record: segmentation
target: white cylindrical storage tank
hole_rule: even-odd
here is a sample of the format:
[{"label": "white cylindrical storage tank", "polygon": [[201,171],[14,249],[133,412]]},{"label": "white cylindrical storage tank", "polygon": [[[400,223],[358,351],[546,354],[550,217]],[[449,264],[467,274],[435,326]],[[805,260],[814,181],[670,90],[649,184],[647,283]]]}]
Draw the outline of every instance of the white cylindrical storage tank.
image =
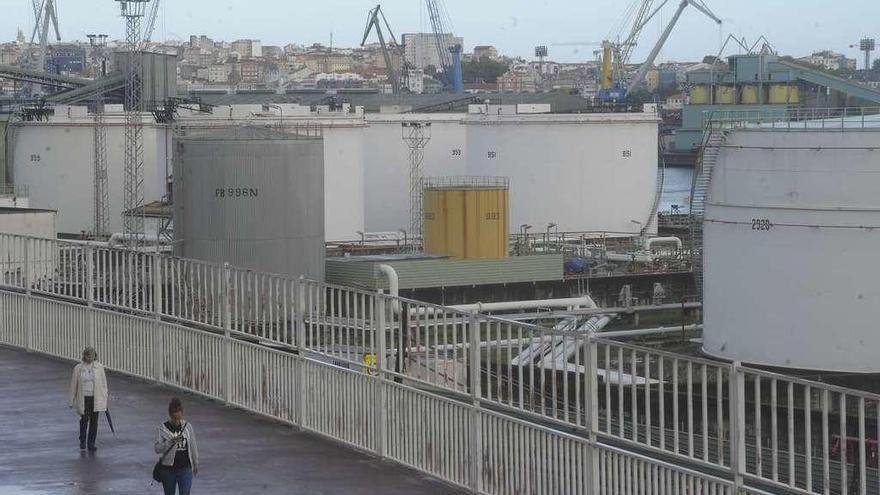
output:
[{"label": "white cylindrical storage tank", "polygon": [[242,127],[196,131],[177,138],[174,146],[175,156],[174,191],[175,251],[180,256],[218,262],[228,262],[233,265],[263,271],[322,280],[324,271],[324,176],[323,143],[322,138],[264,128]]},{"label": "white cylindrical storage tank", "polygon": [[564,114],[479,116],[469,115],[465,122],[467,129],[467,176],[509,176],[514,188],[510,197],[510,233],[516,232],[522,224],[532,225],[538,231],[553,223],[560,232],[598,232],[637,233],[647,226],[648,233],[656,233],[653,208],[657,190],[658,121],[655,114]]},{"label": "white cylindrical storage tank", "polygon": [[748,129],[731,132],[715,166],[705,210],[704,237],[704,352],[725,359],[778,367],[850,372],[877,372],[880,368],[877,351],[880,346],[880,334],[876,327],[880,312],[880,141],[880,129],[796,130]]},{"label": "white cylindrical storage tank", "polygon": [[365,228],[364,201],[364,127],[355,125],[337,126],[330,125],[323,131],[324,143],[325,184],[331,185],[325,192],[325,233],[327,241],[348,241],[360,239],[358,232],[363,232]]}]

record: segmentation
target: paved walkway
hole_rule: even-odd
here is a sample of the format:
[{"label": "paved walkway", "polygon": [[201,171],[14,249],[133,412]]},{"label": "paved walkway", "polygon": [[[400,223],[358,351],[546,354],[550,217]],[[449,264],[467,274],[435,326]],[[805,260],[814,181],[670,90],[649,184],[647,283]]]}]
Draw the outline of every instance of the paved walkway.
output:
[{"label": "paved walkway", "polygon": [[202,461],[201,472],[194,482],[193,494],[255,494],[318,495],[322,494],[419,495],[464,493],[427,477],[245,412],[225,407],[218,403],[112,373],[108,375],[112,413],[117,436],[113,437],[102,415],[96,454],[83,454],[78,449],[78,418],[67,406],[67,391],[72,364],[41,356],[0,347],[0,495],[129,494],[161,494],[160,486],[150,486],[152,467],[157,457],[153,455],[153,436],[159,423],[165,419],[169,397],[176,395],[183,399],[187,418],[196,427]]}]

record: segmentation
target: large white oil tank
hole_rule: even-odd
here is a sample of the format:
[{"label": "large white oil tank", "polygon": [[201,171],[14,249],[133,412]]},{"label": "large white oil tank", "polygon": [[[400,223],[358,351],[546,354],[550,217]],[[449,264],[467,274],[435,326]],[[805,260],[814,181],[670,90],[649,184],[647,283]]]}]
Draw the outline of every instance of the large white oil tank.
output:
[{"label": "large white oil tank", "polygon": [[750,363],[779,367],[850,372],[880,372],[880,332],[876,329],[880,315],[880,128],[836,130],[796,130],[748,129],[731,132],[715,166],[705,210],[704,237],[704,352],[715,356]]},{"label": "large white oil tank", "polygon": [[652,217],[657,188],[658,138],[656,113],[620,113],[616,114],[481,115],[469,115],[463,124],[467,129],[467,176],[505,176],[511,178],[510,226],[512,233],[525,223],[540,231],[552,223],[561,232],[596,232],[637,233],[647,225],[649,233],[657,232]]},{"label": "large white oil tank", "polygon": [[[48,120],[17,122],[8,126],[6,138],[8,149],[7,181],[29,189],[29,207],[57,210],[57,229],[59,233],[77,234],[94,231],[94,114],[89,114],[86,107],[58,105]],[[143,114],[143,178],[145,203],[161,200],[166,193],[167,178],[170,174],[170,131],[167,125],[155,123],[151,114]],[[124,116],[121,105],[108,105],[105,120],[106,131],[107,175],[109,194],[109,227],[112,232],[122,232],[124,165]]]},{"label": "large white oil tank", "polygon": [[500,113],[367,115],[364,168],[366,228],[371,231],[395,231],[409,224],[409,151],[401,136],[401,124],[406,121],[417,121],[431,126],[426,132],[431,138],[424,150],[423,175],[428,176],[503,176],[511,178],[510,228],[513,234],[524,223],[541,230],[552,222],[562,231],[639,232],[651,218],[656,191],[658,139],[658,120],[655,113],[555,114],[502,114]]},{"label": "large white oil tank", "polygon": [[295,131],[250,127],[230,127],[191,133],[175,140],[174,211],[176,253],[181,256],[217,262],[228,262],[233,265],[263,271],[322,280],[324,271],[324,145],[321,137],[297,135]]},{"label": "large white oil tank", "polygon": [[423,176],[466,176],[466,129],[461,123],[463,114],[370,114],[365,117],[368,125],[364,132],[364,204],[365,226],[368,231],[395,231],[409,228],[410,216],[409,149],[403,138],[402,123],[412,121],[431,125],[425,128],[425,134],[431,138],[424,149]]}]

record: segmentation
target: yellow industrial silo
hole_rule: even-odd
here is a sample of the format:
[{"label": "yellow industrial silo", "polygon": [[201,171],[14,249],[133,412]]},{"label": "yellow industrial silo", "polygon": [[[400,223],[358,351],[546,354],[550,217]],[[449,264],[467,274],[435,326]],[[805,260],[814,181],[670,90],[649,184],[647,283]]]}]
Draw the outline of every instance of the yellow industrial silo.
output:
[{"label": "yellow industrial silo", "polygon": [[706,104],[710,103],[710,87],[707,85],[697,85],[690,89],[690,104]]},{"label": "yellow industrial silo", "polygon": [[423,216],[424,250],[426,254],[445,255],[455,259],[502,258],[508,256],[509,210],[509,179],[496,177],[438,177],[424,180],[423,185]]},{"label": "yellow industrial silo", "polygon": [[735,104],[736,96],[736,88],[733,86],[720,85],[715,87],[715,104]]},{"label": "yellow industrial silo", "polygon": [[769,91],[769,96],[768,101],[772,104],[794,104],[799,103],[799,91],[798,87],[784,84],[775,84],[770,86]]},{"label": "yellow industrial silo", "polygon": [[760,104],[760,87],[757,85],[743,85],[741,92],[741,96],[740,103],[745,104]]}]

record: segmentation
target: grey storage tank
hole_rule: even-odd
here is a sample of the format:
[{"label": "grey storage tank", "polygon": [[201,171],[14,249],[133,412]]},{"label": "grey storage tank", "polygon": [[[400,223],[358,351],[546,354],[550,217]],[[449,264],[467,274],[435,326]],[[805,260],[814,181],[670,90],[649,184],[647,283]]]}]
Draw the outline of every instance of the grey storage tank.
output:
[{"label": "grey storage tank", "polygon": [[174,148],[174,207],[175,253],[180,256],[217,262],[228,262],[236,266],[297,277],[301,275],[318,280],[324,278],[324,162],[322,137],[313,128],[284,130],[261,127],[224,127],[177,130]]}]

